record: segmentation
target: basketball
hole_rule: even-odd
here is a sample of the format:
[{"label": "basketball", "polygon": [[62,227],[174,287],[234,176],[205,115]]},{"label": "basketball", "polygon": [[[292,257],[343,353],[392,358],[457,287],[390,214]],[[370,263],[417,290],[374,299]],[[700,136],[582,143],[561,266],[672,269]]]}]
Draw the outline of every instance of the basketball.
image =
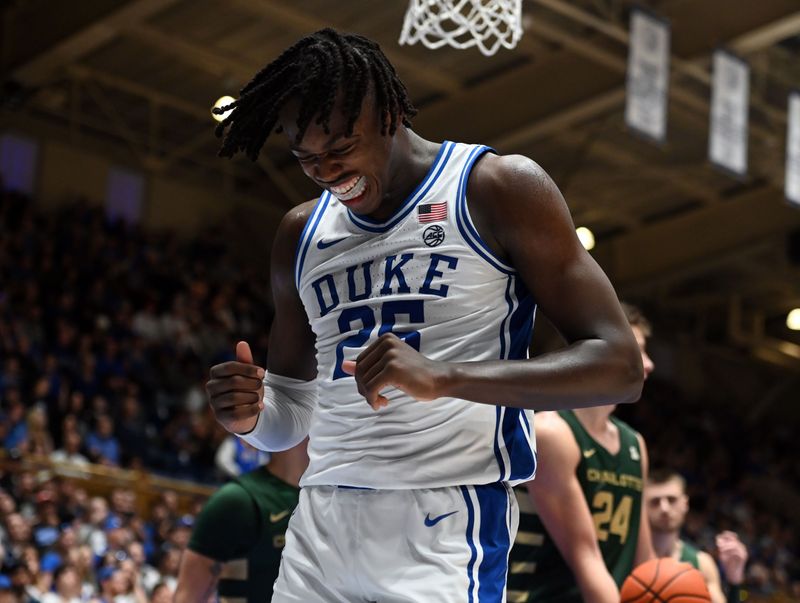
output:
[{"label": "basketball", "polygon": [[665,602],[676,603],[698,603],[704,601],[710,602],[711,598],[702,574],[688,563],[680,562],[670,558],[661,558],[648,561],[636,567],[623,583],[621,590],[621,603],[642,603],[646,602],[659,603]]}]

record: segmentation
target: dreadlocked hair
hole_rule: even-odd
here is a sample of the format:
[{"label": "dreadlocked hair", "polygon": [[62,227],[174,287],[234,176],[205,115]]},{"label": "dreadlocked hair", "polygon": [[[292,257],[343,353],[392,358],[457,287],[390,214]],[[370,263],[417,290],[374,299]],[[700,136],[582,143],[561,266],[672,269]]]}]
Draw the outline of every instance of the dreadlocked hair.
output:
[{"label": "dreadlocked hair", "polygon": [[312,119],[329,134],[330,117],[338,94],[342,94],[342,109],[347,119],[347,136],[351,135],[361,110],[362,102],[372,83],[381,120],[381,135],[394,135],[401,119],[404,126],[411,127],[410,120],[417,112],[409,98],[405,87],[378,44],[362,36],[342,33],[330,28],[325,28],[301,39],[266,66],[241,90],[239,99],[213,111],[217,114],[231,113],[214,129],[218,138],[228,129],[218,155],[229,158],[242,151],[254,162],[270,133],[281,131],[276,126],[281,109],[292,97],[301,99],[297,122],[297,143],[302,139]]}]

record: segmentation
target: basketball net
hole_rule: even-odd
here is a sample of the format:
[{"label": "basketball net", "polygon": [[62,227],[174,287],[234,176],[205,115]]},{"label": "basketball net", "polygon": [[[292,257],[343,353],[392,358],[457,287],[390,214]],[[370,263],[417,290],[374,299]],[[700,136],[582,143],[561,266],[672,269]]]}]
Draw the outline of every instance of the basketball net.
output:
[{"label": "basketball net", "polygon": [[399,43],[412,45],[418,42],[431,49],[437,49],[445,45],[449,45],[458,49],[466,49],[476,45],[485,56],[492,56],[502,46],[508,49],[514,49],[522,35],[521,14],[521,0],[411,0],[405,16]]}]

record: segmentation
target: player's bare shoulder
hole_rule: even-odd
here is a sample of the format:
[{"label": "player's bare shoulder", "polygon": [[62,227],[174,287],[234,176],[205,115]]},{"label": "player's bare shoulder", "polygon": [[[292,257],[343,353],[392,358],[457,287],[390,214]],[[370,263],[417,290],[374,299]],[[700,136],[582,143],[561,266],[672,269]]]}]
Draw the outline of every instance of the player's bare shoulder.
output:
[{"label": "player's bare shoulder", "polygon": [[524,250],[529,251],[534,238],[539,241],[542,252],[553,252],[554,235],[547,231],[552,230],[560,236],[572,224],[566,204],[557,186],[542,167],[530,158],[520,155],[497,155],[489,153],[480,159],[474,167],[469,179],[467,193],[470,212],[478,224],[480,233],[488,232],[496,239],[497,245],[513,258]]},{"label": "player's bare shoulder", "polygon": [[516,231],[528,230],[531,207],[539,193],[534,191],[541,186],[542,180],[546,175],[540,166],[528,158],[520,155],[511,155],[503,156],[492,153],[485,153],[480,157],[471,170],[468,181],[466,197],[471,217],[478,231],[486,242],[499,257],[506,261],[511,259]]},{"label": "player's bare shoulder", "polygon": [[297,244],[308,221],[319,199],[314,199],[309,201],[302,203],[288,210],[282,219],[278,228],[277,237],[284,239],[282,242],[287,243],[293,242]]},{"label": "player's bare shoulder", "polygon": [[294,266],[296,251],[304,229],[317,203],[316,199],[298,205],[290,209],[283,217],[278,227],[273,244],[271,262],[271,279],[273,290],[273,294],[277,296],[281,291],[294,289]]},{"label": "player's bare shoulder", "polygon": [[496,201],[502,204],[510,202],[528,209],[541,202],[558,190],[552,180],[541,166],[533,160],[525,156],[516,154],[508,155],[499,155],[487,152],[476,164],[472,170],[468,184],[468,194],[479,202]]}]

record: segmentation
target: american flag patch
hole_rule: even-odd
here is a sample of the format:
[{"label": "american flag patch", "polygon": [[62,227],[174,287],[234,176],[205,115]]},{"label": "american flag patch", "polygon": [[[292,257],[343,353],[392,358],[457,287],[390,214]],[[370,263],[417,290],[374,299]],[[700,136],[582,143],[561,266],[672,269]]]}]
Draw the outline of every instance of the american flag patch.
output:
[{"label": "american flag patch", "polygon": [[419,223],[427,223],[441,221],[445,220],[447,217],[447,201],[443,202],[423,205],[418,206],[418,219]]}]

